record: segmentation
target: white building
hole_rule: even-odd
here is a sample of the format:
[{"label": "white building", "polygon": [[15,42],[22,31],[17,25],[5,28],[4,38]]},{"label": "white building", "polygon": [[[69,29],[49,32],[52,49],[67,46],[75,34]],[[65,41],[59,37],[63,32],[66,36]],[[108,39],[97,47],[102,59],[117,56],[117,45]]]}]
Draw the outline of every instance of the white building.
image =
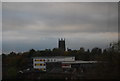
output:
[{"label": "white building", "polygon": [[57,56],[53,57],[33,57],[33,67],[34,69],[38,69],[44,71],[46,71],[46,63],[57,62],[62,62],[60,63],[65,62],[71,62],[75,61],[75,57],[71,56]]}]

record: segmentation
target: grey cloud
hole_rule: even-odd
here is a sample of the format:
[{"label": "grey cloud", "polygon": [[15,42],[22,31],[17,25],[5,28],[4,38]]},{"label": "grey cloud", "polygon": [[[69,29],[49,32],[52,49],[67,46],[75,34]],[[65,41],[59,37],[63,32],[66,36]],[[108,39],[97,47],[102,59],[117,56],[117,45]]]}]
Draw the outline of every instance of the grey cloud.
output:
[{"label": "grey cloud", "polygon": [[[41,3],[13,3],[13,6],[12,3],[10,3],[6,5],[12,4],[7,8],[12,10],[8,10],[7,11],[6,6],[3,6],[3,26],[5,30],[10,29],[8,30],[17,29],[21,29],[30,25],[31,24],[32,24],[36,25],[38,21],[40,22],[44,22],[47,26],[49,30],[49,28],[53,28],[57,27],[60,31],[60,28],[66,26],[70,26],[74,27],[81,32],[94,32],[93,29],[96,28],[102,30],[99,32],[107,31],[109,25],[110,32],[116,32],[116,30],[113,25],[116,25],[117,17],[117,12],[115,12],[117,8],[115,4],[112,4],[113,5],[113,9],[111,3],[100,3],[102,4],[96,3],[67,3],[67,10],[65,3],[43,3],[45,4]],[[85,24],[89,24],[89,26],[85,27],[89,29],[90,30],[79,30],[81,25],[86,26]],[[109,8],[110,6],[112,9],[112,10],[113,11],[108,10]],[[102,10],[96,10],[99,9],[102,8]],[[112,13],[110,16],[108,15],[111,13]],[[100,31],[96,30],[94,30],[98,32]],[[105,9],[103,7],[104,5]],[[70,6],[73,5],[72,7]],[[20,7],[21,7],[23,8],[19,8]],[[27,9],[26,7],[27,5]],[[25,11],[24,9],[25,7]],[[20,9],[20,11],[18,10]],[[5,25],[4,23],[5,21]],[[111,23],[112,21],[112,25]],[[77,25],[77,29],[76,27]],[[44,31],[43,29],[42,31]],[[15,5],[16,4],[18,5]],[[76,5],[78,6],[75,6]],[[82,5],[84,6],[81,6]],[[11,8],[12,6],[12,9]],[[88,8],[89,7],[91,8]],[[14,27],[11,27],[12,26]]]},{"label": "grey cloud", "polygon": [[[90,45],[94,46],[98,44],[98,46],[105,47],[105,44],[107,44],[106,40],[117,40],[117,34],[116,34],[118,30],[117,21],[118,16],[117,9],[117,3],[36,3],[32,2],[34,3],[3,3],[3,12],[2,10],[3,16],[3,49],[4,51],[11,50],[15,50],[19,51],[20,50],[26,50],[32,48],[32,46],[37,49],[50,48],[52,48],[56,46],[56,44],[54,44],[59,37],[64,37],[72,41],[73,44],[68,44],[69,47],[74,48],[78,48],[82,45],[88,48],[92,46]],[[100,39],[96,36],[101,36],[100,33],[104,33],[102,35],[103,38]],[[88,40],[91,40],[91,43],[87,45],[84,41],[88,42]],[[21,45],[27,45],[23,48],[20,48],[23,46]],[[109,34],[111,33],[115,34],[113,35]],[[96,35],[94,37],[93,33],[94,34]],[[110,37],[107,35],[111,35]],[[25,42],[28,41],[30,42]]]}]

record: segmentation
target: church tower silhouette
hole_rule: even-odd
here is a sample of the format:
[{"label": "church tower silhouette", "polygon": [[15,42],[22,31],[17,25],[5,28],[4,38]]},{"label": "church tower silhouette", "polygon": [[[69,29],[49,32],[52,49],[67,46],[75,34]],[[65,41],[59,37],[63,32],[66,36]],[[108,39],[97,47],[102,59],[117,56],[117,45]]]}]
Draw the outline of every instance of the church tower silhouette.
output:
[{"label": "church tower silhouette", "polygon": [[58,46],[59,44],[58,48],[64,51],[66,50],[65,43],[65,37],[64,39],[63,38],[59,39],[59,40],[58,44],[59,42]]}]

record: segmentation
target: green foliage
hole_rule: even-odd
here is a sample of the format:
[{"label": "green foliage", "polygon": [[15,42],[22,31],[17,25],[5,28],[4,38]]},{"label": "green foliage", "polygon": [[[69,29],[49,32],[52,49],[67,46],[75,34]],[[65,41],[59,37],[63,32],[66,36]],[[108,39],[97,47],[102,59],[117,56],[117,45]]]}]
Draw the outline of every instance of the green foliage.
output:
[{"label": "green foliage", "polygon": [[[15,78],[15,75],[16,77],[18,71],[22,69],[28,68],[29,66],[29,62],[31,58],[31,57],[50,56],[75,56],[76,60],[85,60],[89,61],[90,60],[101,61],[105,62],[105,63],[97,65],[97,68],[95,69],[96,75],[97,76],[105,77],[108,73],[110,75],[106,77],[109,77],[113,75],[115,78],[118,74],[119,70],[120,66],[119,67],[120,63],[120,56],[119,51],[120,45],[120,41],[117,43],[111,43],[109,48],[103,49],[104,50],[102,53],[102,49],[101,49],[97,47],[93,48],[90,52],[89,48],[86,52],[83,47],[78,50],[71,50],[71,49],[68,51],[63,51],[59,49],[55,48],[52,50],[48,49],[42,50],[35,51],[37,50],[32,49],[28,52],[20,53],[16,54],[15,52],[11,52],[11,53],[7,55],[5,54],[2,55],[3,59],[3,66],[4,70],[3,77],[14,78]],[[101,74],[106,73],[103,75]]]},{"label": "green foliage", "polygon": [[10,67],[6,69],[6,78],[11,79],[15,79],[17,75],[17,71],[18,71],[16,67]]}]

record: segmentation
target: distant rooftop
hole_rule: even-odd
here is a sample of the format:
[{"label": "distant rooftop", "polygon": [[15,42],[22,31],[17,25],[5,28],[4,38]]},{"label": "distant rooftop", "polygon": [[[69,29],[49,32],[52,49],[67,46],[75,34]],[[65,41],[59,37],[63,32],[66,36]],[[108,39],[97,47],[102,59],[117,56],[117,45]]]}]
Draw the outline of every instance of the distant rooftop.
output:
[{"label": "distant rooftop", "polygon": [[85,61],[79,60],[81,61],[77,61],[67,62],[61,62],[64,63],[68,63],[72,64],[73,62],[73,64],[78,63],[98,63],[98,61]]},{"label": "distant rooftop", "polygon": [[72,57],[76,57],[74,56],[42,56],[40,57],[31,57],[34,58],[65,58]]}]

